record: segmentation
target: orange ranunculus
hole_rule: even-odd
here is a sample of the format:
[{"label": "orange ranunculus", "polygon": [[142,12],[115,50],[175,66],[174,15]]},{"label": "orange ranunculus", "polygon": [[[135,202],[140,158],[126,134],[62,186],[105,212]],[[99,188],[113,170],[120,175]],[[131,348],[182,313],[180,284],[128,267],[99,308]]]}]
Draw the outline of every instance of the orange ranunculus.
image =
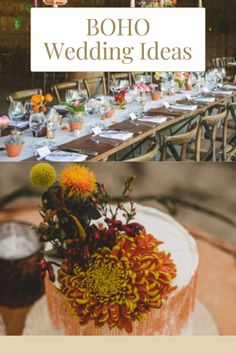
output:
[{"label": "orange ranunculus", "polygon": [[53,100],[53,96],[50,94],[46,94],[45,99],[47,102],[52,102]]},{"label": "orange ranunculus", "polygon": [[39,94],[40,95],[33,95],[31,99],[32,103],[37,105],[38,104],[42,103],[44,100],[45,99],[43,95]]},{"label": "orange ranunculus", "polygon": [[36,113],[40,112],[39,111],[39,105],[34,105],[33,107],[33,111]]}]

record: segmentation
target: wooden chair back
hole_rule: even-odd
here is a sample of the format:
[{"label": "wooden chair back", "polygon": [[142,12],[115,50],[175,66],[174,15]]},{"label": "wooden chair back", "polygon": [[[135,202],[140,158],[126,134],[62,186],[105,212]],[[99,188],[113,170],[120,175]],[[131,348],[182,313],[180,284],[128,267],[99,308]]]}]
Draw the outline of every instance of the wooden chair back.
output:
[{"label": "wooden chair back", "polygon": [[100,94],[105,95],[107,95],[106,84],[105,76],[103,75],[104,76],[99,76],[88,78],[87,77],[84,81],[85,88],[87,92],[88,98],[95,97]]},{"label": "wooden chair back", "polygon": [[124,160],[124,162],[141,162],[154,161],[157,155],[159,148],[159,146],[155,143],[153,142],[150,146],[147,152],[146,153],[133,158],[128,160]]},{"label": "wooden chair back", "polygon": [[[167,153],[170,152],[171,156],[173,156],[176,161],[186,161],[186,160],[188,156],[188,147],[196,137],[197,131],[197,124],[195,124],[191,126],[187,132],[181,134],[170,136],[165,137],[163,143],[161,151],[161,161],[164,161],[168,159],[167,157]],[[178,152],[176,148],[176,146],[180,146],[181,147],[180,154]]]},{"label": "wooden chair back", "polygon": [[61,96],[61,92],[64,92],[65,90],[72,89],[79,90],[80,81],[68,81],[59,83],[53,85],[52,90],[53,91],[56,98],[58,104],[62,102],[63,100]]},{"label": "wooden chair back", "polygon": [[10,102],[17,100],[20,100],[27,99],[31,98],[31,96],[39,94],[42,94],[42,89],[38,88],[34,89],[28,89],[19,91],[15,91],[15,92],[9,94],[6,98],[7,101]]},{"label": "wooden chair back", "polygon": [[224,162],[226,157],[225,152],[227,144],[227,134],[228,112],[228,108],[220,106],[222,107],[216,106],[219,108],[220,112],[217,114],[202,117],[199,122],[196,140],[196,149],[195,147],[196,160],[197,162],[201,161],[201,147],[202,137],[205,131],[210,141],[210,151],[212,154],[212,161],[216,162],[216,138],[217,130],[220,124],[224,125],[223,126],[223,132],[222,151],[222,155]]},{"label": "wooden chair back", "polygon": [[131,72],[132,83],[134,84],[139,81],[139,77],[142,76],[148,75],[150,74],[151,76],[151,73],[145,72]]},{"label": "wooden chair back", "polygon": [[132,85],[132,76],[131,72],[126,72],[128,73],[112,73],[111,76],[111,81],[114,85],[117,81],[127,80],[130,88]]}]

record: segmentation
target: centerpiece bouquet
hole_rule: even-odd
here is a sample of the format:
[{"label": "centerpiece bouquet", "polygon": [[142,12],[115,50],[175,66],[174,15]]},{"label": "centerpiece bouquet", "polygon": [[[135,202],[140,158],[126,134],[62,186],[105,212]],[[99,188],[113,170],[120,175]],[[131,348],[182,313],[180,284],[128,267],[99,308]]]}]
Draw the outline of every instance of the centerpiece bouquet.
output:
[{"label": "centerpiece bouquet", "polygon": [[126,103],[126,99],[125,97],[127,92],[128,94],[128,90],[124,89],[123,89],[114,94],[114,98],[116,103],[121,109],[125,109]]},{"label": "centerpiece bouquet", "polygon": [[98,182],[93,172],[83,165],[76,164],[70,165],[63,170],[58,178],[52,165],[45,163],[41,163],[34,166],[30,173],[30,179],[32,184],[43,189],[41,211],[42,221],[38,229],[41,242],[51,245],[51,248],[44,252],[44,257],[41,261],[41,272],[44,277],[47,272],[50,281],[59,283],[59,291],[67,302],[73,315],[81,326],[91,324],[98,328],[106,325],[111,329],[116,327],[131,334],[135,321],[144,321],[148,313],[162,307],[163,303],[176,288],[171,284],[176,275],[176,267],[171,258],[171,254],[159,250],[160,241],[146,231],[144,227],[135,220],[136,214],[134,202],[129,198],[133,177],[128,178],[125,182],[123,191],[119,200],[116,205],[112,205],[112,199],[104,185]]},{"label": "centerpiece bouquet", "polygon": [[180,90],[184,87],[186,79],[185,74],[186,73],[179,72],[175,72],[173,78],[174,81],[177,85],[179,90]]},{"label": "centerpiece bouquet", "polygon": [[69,112],[68,117],[69,124],[71,131],[78,131],[82,129],[84,118],[83,118],[85,111],[85,103],[84,101],[76,100],[74,101],[65,103],[65,106],[68,112]]},{"label": "centerpiece bouquet", "polygon": [[189,72],[187,72],[183,75],[185,75],[185,88],[187,91],[191,91],[192,89],[192,74]]},{"label": "centerpiece bouquet", "polygon": [[156,101],[160,99],[162,95],[162,93],[160,89],[158,84],[150,84],[149,87],[151,94],[151,96],[152,100]]},{"label": "centerpiece bouquet", "polygon": [[46,95],[40,94],[33,95],[31,98],[32,107],[34,112],[37,113],[41,112],[45,113],[46,112],[48,103],[50,103],[53,101],[53,97],[51,94],[47,93]]}]

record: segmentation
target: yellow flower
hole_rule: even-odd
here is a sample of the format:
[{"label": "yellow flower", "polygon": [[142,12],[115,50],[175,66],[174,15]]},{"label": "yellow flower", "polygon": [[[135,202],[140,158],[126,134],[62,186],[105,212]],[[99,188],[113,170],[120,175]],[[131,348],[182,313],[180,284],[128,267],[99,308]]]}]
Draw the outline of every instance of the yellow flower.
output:
[{"label": "yellow flower", "polygon": [[29,176],[31,184],[42,189],[47,189],[53,185],[56,180],[56,172],[53,166],[47,163],[41,163],[37,164],[32,168],[30,172],[30,176]]},{"label": "yellow flower", "polygon": [[154,75],[155,79],[158,81],[162,78],[163,74],[162,72],[156,72]]},{"label": "yellow flower", "polygon": [[96,178],[94,174],[94,173],[84,166],[78,165],[70,165],[70,166],[64,169],[61,174],[61,184],[62,188],[66,189],[68,192],[69,197],[77,197],[86,198],[92,195],[96,190]]}]

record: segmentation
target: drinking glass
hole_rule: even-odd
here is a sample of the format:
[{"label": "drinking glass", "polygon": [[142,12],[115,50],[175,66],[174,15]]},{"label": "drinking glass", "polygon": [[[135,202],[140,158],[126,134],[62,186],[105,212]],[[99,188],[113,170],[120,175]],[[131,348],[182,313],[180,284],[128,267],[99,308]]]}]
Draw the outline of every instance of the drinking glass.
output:
[{"label": "drinking glass", "polygon": [[18,101],[12,101],[10,104],[8,111],[8,114],[11,120],[12,119],[15,123],[15,130],[18,130],[18,121],[24,117],[25,113],[26,113],[24,108],[22,102]]},{"label": "drinking glass", "polygon": [[41,113],[33,113],[30,115],[29,122],[29,126],[32,131],[35,132],[36,139],[38,136],[38,134],[42,129],[45,125],[45,118],[44,113],[40,112]]},{"label": "drinking glass", "polygon": [[[53,138],[55,135],[55,131],[57,130],[59,123],[59,115],[57,111],[53,108],[51,108],[46,117],[46,125],[48,133],[52,132],[51,133]],[[49,138],[49,133],[48,136]]]},{"label": "drinking glass", "polygon": [[65,96],[65,101],[68,103],[70,103],[78,99],[78,91],[73,89],[68,89],[67,91],[66,89]]}]

